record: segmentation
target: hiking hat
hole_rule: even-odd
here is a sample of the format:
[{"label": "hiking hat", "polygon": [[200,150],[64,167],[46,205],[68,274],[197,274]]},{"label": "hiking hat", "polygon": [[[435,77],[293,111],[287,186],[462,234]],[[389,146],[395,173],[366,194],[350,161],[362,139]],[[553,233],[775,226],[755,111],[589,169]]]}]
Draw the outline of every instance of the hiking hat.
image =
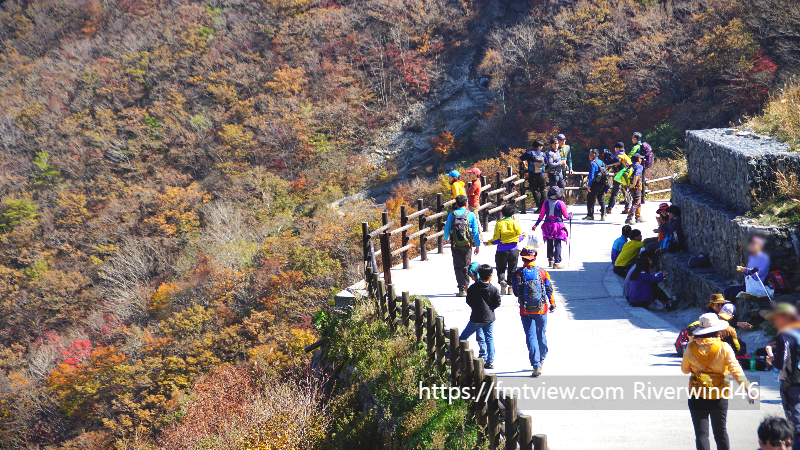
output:
[{"label": "hiking hat", "polygon": [[718,314],[720,318],[726,321],[730,320],[735,314],[736,308],[732,303],[726,303],[722,308]]},{"label": "hiking hat", "polygon": [[525,246],[520,252],[520,256],[523,260],[527,260],[532,261],[536,259],[537,254],[537,250],[535,247],[529,246]]},{"label": "hiking hat", "polygon": [[481,175],[481,171],[479,168],[475,167],[466,171],[466,173],[472,173],[476,175],[476,176],[480,176]]},{"label": "hiking hat", "polygon": [[456,170],[452,170],[451,172],[446,175],[448,176],[458,178],[460,177],[460,173]]},{"label": "hiking hat", "polygon": [[798,320],[798,312],[795,306],[788,303],[779,303],[775,305],[773,310],[765,315],[764,318],[771,323],[773,323],[776,316],[780,315],[789,316],[794,320]]},{"label": "hiking hat", "polygon": [[548,199],[558,199],[562,196],[562,192],[558,186],[552,186],[548,191],[547,195]]},{"label": "hiking hat", "polygon": [[478,262],[472,262],[468,268],[468,275],[472,277],[477,279],[479,278],[478,269],[480,265]]},{"label": "hiking hat", "polygon": [[670,205],[667,203],[660,203],[657,210],[657,214],[661,214],[665,212],[669,207]]},{"label": "hiking hat", "polygon": [[693,336],[700,336],[713,333],[727,329],[729,326],[728,322],[720,319],[716,313],[705,313],[699,317],[699,325],[692,333]]},{"label": "hiking hat", "polygon": [[561,141],[565,141],[566,140],[566,136],[563,134],[558,134],[557,136],[557,140]]},{"label": "hiking hat", "polygon": [[711,295],[709,305],[714,304],[722,304],[729,303],[724,297],[722,294],[717,293]]},{"label": "hiking hat", "polygon": [[554,137],[550,139],[550,144],[558,143],[558,138]]}]

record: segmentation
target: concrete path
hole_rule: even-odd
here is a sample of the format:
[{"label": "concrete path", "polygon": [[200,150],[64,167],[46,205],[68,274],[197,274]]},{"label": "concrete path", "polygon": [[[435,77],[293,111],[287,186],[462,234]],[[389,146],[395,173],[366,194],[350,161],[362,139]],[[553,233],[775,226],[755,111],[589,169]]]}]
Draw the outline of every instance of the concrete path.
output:
[{"label": "concrete path", "polygon": [[[567,269],[549,271],[556,287],[557,311],[549,316],[547,332],[550,351],[541,380],[556,380],[560,376],[639,376],[680,375],[680,359],[673,350],[679,329],[647,310],[630,307],[622,295],[622,280],[611,272],[610,249],[613,240],[618,237],[625,218],[618,206],[607,222],[587,222],[577,219],[586,215],[586,206],[574,205],[569,209],[574,213],[571,261]],[[694,449],[694,435],[688,409],[659,411],[612,411],[594,410],[528,410],[534,421],[534,433],[547,433],[549,446],[555,450],[594,449]],[[393,269],[393,281],[399,289],[428,297],[448,327],[457,327],[462,331],[468,320],[470,311],[464,300],[455,296],[456,287],[448,248],[444,254],[429,253],[429,262],[414,260],[409,270]],[[502,306],[496,311],[497,319],[494,330],[497,351],[494,372],[501,376],[529,376],[531,370],[516,300],[513,296],[504,296]],[[751,450],[758,447],[756,433],[757,426],[765,415],[782,415],[776,384],[770,372],[756,372],[764,386],[760,411],[730,410],[728,416],[728,428],[732,450]],[[656,203],[647,203],[643,215],[649,222],[637,225],[646,238],[653,235]],[[473,260],[494,266],[495,247],[484,247]],[[535,219],[533,215],[517,215],[525,231],[530,230]],[[546,266],[546,256],[541,248],[538,264]],[[469,347],[478,349],[473,336]],[[490,238],[494,223],[490,223],[490,229],[485,238]],[[565,246],[565,263],[569,255]]]}]

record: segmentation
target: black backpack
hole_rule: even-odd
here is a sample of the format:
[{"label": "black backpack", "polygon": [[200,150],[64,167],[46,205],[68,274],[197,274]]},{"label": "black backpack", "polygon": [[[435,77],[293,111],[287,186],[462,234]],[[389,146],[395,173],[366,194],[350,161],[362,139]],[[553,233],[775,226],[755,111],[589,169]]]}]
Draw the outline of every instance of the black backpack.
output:
[{"label": "black backpack", "polygon": [[532,153],[531,155],[532,159],[529,164],[530,172],[538,174],[542,172],[544,167],[546,163],[544,154],[537,156]]},{"label": "black backpack", "polygon": [[699,255],[692,257],[688,260],[687,264],[690,269],[693,269],[706,267],[710,267],[711,263],[709,257],[705,255]]},{"label": "black backpack", "polygon": [[451,239],[454,246],[470,246],[472,243],[472,236],[469,224],[468,216],[469,212],[459,215],[454,212],[452,212],[453,217],[451,235]]},{"label": "black backpack", "polygon": [[609,179],[610,175],[608,171],[605,166],[601,166],[597,163],[593,162],[597,167],[597,171],[592,182],[593,184],[596,183],[603,185],[607,184]]}]

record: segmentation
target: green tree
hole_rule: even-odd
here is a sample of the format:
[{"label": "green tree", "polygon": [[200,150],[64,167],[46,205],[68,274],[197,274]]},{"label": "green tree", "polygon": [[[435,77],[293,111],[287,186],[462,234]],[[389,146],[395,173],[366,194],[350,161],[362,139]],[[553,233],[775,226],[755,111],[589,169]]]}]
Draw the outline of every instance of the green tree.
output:
[{"label": "green tree", "polygon": [[53,186],[59,184],[62,180],[61,173],[51,162],[51,154],[45,150],[41,150],[36,153],[36,157],[33,161],[33,165],[37,168],[37,172],[33,176],[33,187],[42,188]]},{"label": "green tree", "polygon": [[22,199],[8,198],[3,200],[0,206],[0,231],[7,232],[12,230],[17,226],[27,222],[35,221],[39,215],[37,206],[31,199]]}]

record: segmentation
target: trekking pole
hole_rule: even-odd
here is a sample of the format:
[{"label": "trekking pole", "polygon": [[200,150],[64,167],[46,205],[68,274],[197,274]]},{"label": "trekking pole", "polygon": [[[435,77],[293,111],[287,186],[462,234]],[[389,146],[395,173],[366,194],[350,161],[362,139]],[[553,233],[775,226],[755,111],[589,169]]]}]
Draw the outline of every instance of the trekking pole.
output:
[{"label": "trekking pole", "polygon": [[770,301],[771,305],[774,302],[768,291],[766,287],[760,278],[757,271],[752,275],[754,275],[757,280],[758,280],[762,287],[762,288]]},{"label": "trekking pole", "polygon": [[569,218],[570,222],[570,226],[568,238],[568,266],[572,267],[571,266],[571,241],[573,236],[572,235],[572,215],[571,213]]}]

